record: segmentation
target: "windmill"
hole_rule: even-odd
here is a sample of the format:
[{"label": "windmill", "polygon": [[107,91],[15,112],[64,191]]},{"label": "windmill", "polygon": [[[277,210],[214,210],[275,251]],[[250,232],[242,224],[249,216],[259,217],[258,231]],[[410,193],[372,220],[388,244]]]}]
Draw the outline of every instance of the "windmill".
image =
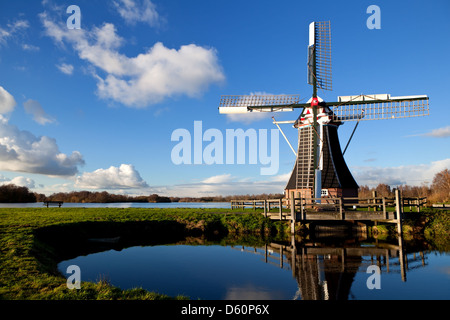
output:
[{"label": "windmill", "polygon": [[334,102],[324,102],[317,94],[318,89],[325,90],[332,90],[331,39],[331,30],[329,21],[313,22],[309,25],[308,68],[307,82],[313,87],[312,97],[305,103],[300,103],[300,95],[254,95],[222,96],[218,110],[221,114],[259,112],[281,112],[302,109],[299,118],[294,121],[277,121],[272,117],[275,123],[286,138],[278,124],[291,123],[298,131],[298,141],[297,152],[291,147],[296,156],[296,161],[289,180],[285,189],[287,198],[293,191],[305,198],[319,198],[323,196],[338,197],[348,197],[357,196],[358,186],[345,162],[338,138],[337,130],[339,126],[348,121],[356,121],[355,128],[349,140],[350,141],[360,121],[390,119],[424,116],[429,114],[428,95],[402,96],[395,97],[388,94],[380,94],[341,96]]}]

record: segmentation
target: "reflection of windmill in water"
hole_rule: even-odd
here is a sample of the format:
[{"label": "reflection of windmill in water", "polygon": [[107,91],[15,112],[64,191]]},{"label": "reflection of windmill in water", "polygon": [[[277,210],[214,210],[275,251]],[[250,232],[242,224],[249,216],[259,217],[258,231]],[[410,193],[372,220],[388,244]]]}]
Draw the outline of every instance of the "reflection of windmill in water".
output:
[{"label": "reflection of windmill in water", "polygon": [[266,263],[277,264],[282,268],[289,267],[292,271],[292,275],[298,283],[298,289],[292,299],[311,300],[340,300],[355,299],[353,286],[357,272],[366,274],[367,267],[373,265],[378,266],[382,273],[399,273],[398,281],[406,281],[406,274],[408,270],[426,267],[427,258],[424,252],[420,250],[407,253],[403,245],[403,241],[400,237],[398,245],[386,243],[367,243],[363,246],[351,240],[338,244],[334,240],[332,244],[311,242],[298,244],[294,241],[289,245],[285,244],[273,243],[268,244],[265,249]]},{"label": "reflection of windmill in water", "polygon": [[337,131],[338,127],[345,121],[357,121],[356,128],[360,120],[371,120],[392,119],[429,115],[428,99],[426,95],[393,97],[388,94],[345,96],[338,97],[338,102],[326,102],[317,96],[317,89],[332,90],[331,67],[331,35],[330,26],[329,22],[314,22],[310,24],[308,55],[308,83],[313,86],[312,98],[306,103],[299,103],[299,95],[258,95],[236,96],[222,96],[218,112],[226,114],[235,113],[292,111],[297,108],[303,109],[296,121],[274,121],[275,124],[284,123],[293,123],[294,127],[298,129],[298,147],[297,152],[291,147],[296,155],[296,161],[290,178],[285,189],[287,198],[293,192],[300,193],[303,198],[319,198],[323,195],[342,197],[357,196],[358,186],[346,164],[340,146]]}]

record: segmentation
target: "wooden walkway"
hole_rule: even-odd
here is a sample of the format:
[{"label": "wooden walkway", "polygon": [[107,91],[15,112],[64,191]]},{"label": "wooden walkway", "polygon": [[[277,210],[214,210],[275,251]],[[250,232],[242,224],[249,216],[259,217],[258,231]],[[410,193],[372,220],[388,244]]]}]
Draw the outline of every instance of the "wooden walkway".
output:
[{"label": "wooden walkway", "polygon": [[[294,233],[295,223],[298,222],[308,223],[315,221],[372,221],[390,223],[396,223],[398,227],[398,232],[401,233],[401,228],[404,208],[409,207],[410,212],[415,208],[418,213],[421,207],[425,205],[427,200],[426,198],[402,198],[400,190],[396,189],[394,198],[385,197],[359,198],[295,198],[293,191],[289,199],[257,200],[231,200],[231,209],[251,207],[255,210],[259,209],[263,209],[263,214],[271,219],[291,221],[291,229]],[[273,208],[279,208],[275,213]]]}]

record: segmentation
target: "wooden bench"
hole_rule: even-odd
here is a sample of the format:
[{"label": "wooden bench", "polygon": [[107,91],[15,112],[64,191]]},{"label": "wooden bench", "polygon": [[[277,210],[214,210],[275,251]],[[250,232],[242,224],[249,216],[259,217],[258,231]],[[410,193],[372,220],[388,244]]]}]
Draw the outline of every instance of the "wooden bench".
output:
[{"label": "wooden bench", "polygon": [[48,208],[51,205],[56,205],[54,206],[58,205],[58,207],[61,207],[63,203],[63,201],[44,201],[44,204],[42,204]]}]

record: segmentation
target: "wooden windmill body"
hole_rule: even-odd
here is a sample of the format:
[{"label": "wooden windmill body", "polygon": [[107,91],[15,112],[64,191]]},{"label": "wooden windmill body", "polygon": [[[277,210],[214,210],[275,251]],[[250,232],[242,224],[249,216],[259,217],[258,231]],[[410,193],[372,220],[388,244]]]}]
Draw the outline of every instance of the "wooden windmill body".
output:
[{"label": "wooden windmill body", "polygon": [[296,156],[294,167],[285,189],[288,199],[292,191],[303,198],[316,198],[315,202],[320,202],[319,197],[352,197],[358,195],[358,186],[346,164],[340,145],[337,131],[339,126],[348,121],[357,121],[355,129],[361,120],[377,120],[424,116],[429,114],[428,96],[424,95],[393,97],[389,94],[339,96],[336,102],[324,102],[317,94],[317,89],[332,90],[331,65],[331,36],[330,21],[324,22],[312,22],[309,27],[308,66],[308,83],[312,85],[313,91],[312,97],[305,103],[300,103],[300,95],[254,95],[222,96],[219,108],[219,112],[223,114],[257,112],[272,112],[293,111],[298,108],[303,110],[296,121],[277,121],[273,118],[276,125],[284,123],[291,123],[298,131],[298,143],[296,151],[292,148]]}]

